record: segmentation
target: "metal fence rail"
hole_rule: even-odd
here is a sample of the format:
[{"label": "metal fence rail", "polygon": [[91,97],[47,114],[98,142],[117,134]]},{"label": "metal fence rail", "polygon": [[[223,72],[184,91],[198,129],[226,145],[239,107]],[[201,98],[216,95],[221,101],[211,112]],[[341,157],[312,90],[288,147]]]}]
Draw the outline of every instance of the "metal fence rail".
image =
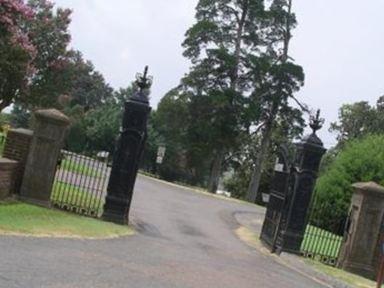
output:
[{"label": "metal fence rail", "polygon": [[110,171],[105,161],[95,158],[86,156],[63,150],[59,160],[52,192],[51,201],[54,207],[82,215],[93,217],[98,217],[101,215]]}]

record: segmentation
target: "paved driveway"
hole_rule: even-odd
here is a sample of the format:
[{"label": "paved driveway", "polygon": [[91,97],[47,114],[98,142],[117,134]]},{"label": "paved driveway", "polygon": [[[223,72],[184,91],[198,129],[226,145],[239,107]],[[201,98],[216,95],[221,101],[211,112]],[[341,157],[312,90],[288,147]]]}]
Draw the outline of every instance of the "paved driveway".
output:
[{"label": "paved driveway", "polygon": [[202,195],[140,176],[137,183],[131,214],[131,219],[139,233],[134,236],[110,240],[95,240],[41,239],[14,237],[0,237],[0,287],[16,287],[35,288],[46,287],[110,287],[145,288],[156,287],[169,288],[173,287],[242,288],[253,287],[280,288],[298,288],[323,287],[250,248],[238,239],[232,231],[237,227],[233,216],[234,212],[246,212],[255,213],[262,217],[263,211],[256,207],[222,200]]}]

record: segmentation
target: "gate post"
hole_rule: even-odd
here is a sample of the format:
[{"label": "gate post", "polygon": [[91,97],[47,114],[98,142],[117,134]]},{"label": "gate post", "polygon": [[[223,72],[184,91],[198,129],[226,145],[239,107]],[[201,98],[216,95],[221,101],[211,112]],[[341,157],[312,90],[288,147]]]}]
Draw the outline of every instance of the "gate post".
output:
[{"label": "gate post", "polygon": [[50,206],[50,198],[56,170],[57,160],[65,138],[70,122],[69,118],[57,110],[53,109],[47,110],[40,110],[35,113],[36,123],[30,149],[20,190],[20,198],[28,202],[44,206]]},{"label": "gate post", "polygon": [[125,104],[125,110],[122,125],[122,130],[118,139],[113,158],[113,164],[107,190],[106,202],[104,206],[103,219],[120,224],[128,224],[129,211],[138,169],[139,162],[142,156],[147,135],[147,123],[148,115],[151,110],[146,92],[150,87],[153,80],[147,76],[148,67],[146,67],[143,75],[138,75],[136,83],[139,89]]},{"label": "gate post", "polygon": [[355,190],[352,199],[350,207],[350,214],[344,237],[343,243],[340,250],[338,266],[347,271],[374,280],[380,269],[380,261],[383,254],[384,218],[384,187],[372,182],[366,183],[356,183],[352,185]]},{"label": "gate post", "polygon": [[317,175],[322,157],[326,151],[321,140],[316,136],[316,131],[321,130],[324,120],[320,118],[320,110],[318,110],[316,117],[311,117],[310,127],[312,128],[313,133],[303,138],[303,139],[300,143],[296,144],[297,148],[295,160],[295,175],[294,184],[287,215],[286,222],[281,233],[283,241],[281,249],[282,251],[299,254],[308,220],[307,214],[316,180],[317,179]]}]

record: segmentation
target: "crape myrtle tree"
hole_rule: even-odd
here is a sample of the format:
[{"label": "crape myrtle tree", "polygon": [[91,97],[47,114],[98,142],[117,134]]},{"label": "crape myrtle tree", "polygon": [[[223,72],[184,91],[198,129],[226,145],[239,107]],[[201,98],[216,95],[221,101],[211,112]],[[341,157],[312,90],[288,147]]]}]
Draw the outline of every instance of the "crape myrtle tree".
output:
[{"label": "crape myrtle tree", "polygon": [[250,73],[249,64],[251,57],[259,55],[260,45],[264,44],[261,35],[263,30],[264,6],[264,0],[199,0],[196,10],[196,22],[187,32],[183,45],[185,49],[184,56],[190,59],[192,63],[190,71],[183,80],[181,88],[190,99],[189,110],[192,124],[188,129],[189,137],[203,153],[210,151],[211,159],[211,170],[207,188],[211,192],[216,192],[225,156],[236,148],[236,141],[242,130],[242,114],[243,108],[246,103],[246,96],[252,92],[252,77]]},{"label": "crape myrtle tree", "polygon": [[27,109],[34,107],[42,107],[55,106],[59,95],[65,94],[69,86],[63,69],[66,65],[67,53],[67,46],[70,40],[69,27],[71,10],[59,8],[55,10],[52,2],[44,0],[31,0],[26,3],[21,0],[0,0],[0,7],[0,79],[0,111],[14,103],[22,105]]},{"label": "crape myrtle tree", "polygon": [[[259,189],[264,161],[271,143],[271,139],[274,128],[279,124],[278,119],[281,119],[280,123],[293,124],[300,130],[304,124],[302,119],[301,110],[306,110],[308,109],[303,105],[294,97],[294,93],[299,90],[304,83],[304,73],[302,67],[295,64],[289,56],[289,44],[292,36],[291,31],[296,25],[296,19],[292,9],[292,0],[273,0],[267,12],[268,29],[266,45],[266,49],[260,57],[255,57],[251,59],[253,70],[255,90],[251,97],[253,104],[259,107],[261,114],[258,120],[256,131],[262,136],[258,138],[258,143],[254,143],[259,147],[254,160],[254,167],[247,195],[247,200],[251,202],[262,202]],[[299,104],[299,109],[290,106],[292,100]]]},{"label": "crape myrtle tree", "polygon": [[26,5],[22,0],[0,0],[0,112],[11,104],[16,100],[22,99],[28,86],[28,81],[33,74],[33,67],[32,62],[36,56],[36,49],[31,42],[27,31],[25,31],[25,23],[34,17],[34,13],[31,8]]},{"label": "crape myrtle tree", "polygon": [[26,107],[32,109],[36,108],[54,107],[59,108],[59,96],[68,94],[71,85],[69,76],[66,72],[71,52],[67,48],[71,39],[69,30],[71,10],[60,8],[55,9],[53,2],[45,0],[28,0],[28,6],[34,13],[34,17],[25,23],[31,43],[35,47],[37,52],[33,62],[34,73],[30,80],[30,86],[27,101],[24,103]]}]

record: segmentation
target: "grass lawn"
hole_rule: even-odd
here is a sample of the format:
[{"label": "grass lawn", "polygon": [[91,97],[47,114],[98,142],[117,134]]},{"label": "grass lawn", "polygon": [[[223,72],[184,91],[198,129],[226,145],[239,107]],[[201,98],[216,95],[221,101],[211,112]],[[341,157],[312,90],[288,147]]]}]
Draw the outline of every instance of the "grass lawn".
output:
[{"label": "grass lawn", "polygon": [[95,215],[99,215],[101,214],[104,202],[104,198],[100,200],[100,197],[93,196],[91,191],[87,191],[79,188],[79,187],[65,183],[61,182],[55,182],[53,188],[53,192],[51,197],[52,203],[60,203],[72,205],[80,208],[84,208],[95,211]]},{"label": "grass lawn", "polygon": [[92,177],[101,177],[101,173],[95,169],[90,167],[85,163],[78,163],[73,161],[67,160],[69,159],[64,159],[61,164],[61,169],[62,169],[79,174]]},{"label": "grass lawn", "polygon": [[311,265],[318,270],[330,276],[341,280],[349,284],[353,287],[362,288],[376,288],[376,284],[375,282],[370,280],[351,273],[347,272],[343,270],[325,265],[316,261],[311,260],[306,258],[305,262]]},{"label": "grass lawn", "polygon": [[5,143],[5,138],[3,141],[2,139],[1,132],[0,135],[0,158],[2,155]]},{"label": "grass lawn", "polygon": [[325,230],[316,227],[308,224],[305,234],[303,242],[302,241],[301,251],[308,253],[312,253],[312,254],[334,258],[337,258],[339,253],[342,242],[343,237],[334,234]]},{"label": "grass lawn", "polygon": [[128,227],[105,222],[91,218],[83,217],[68,213],[52,209],[43,208],[18,202],[7,202],[9,203],[0,202],[0,234],[7,234],[60,237],[104,238],[114,237],[133,234],[133,231]]}]

